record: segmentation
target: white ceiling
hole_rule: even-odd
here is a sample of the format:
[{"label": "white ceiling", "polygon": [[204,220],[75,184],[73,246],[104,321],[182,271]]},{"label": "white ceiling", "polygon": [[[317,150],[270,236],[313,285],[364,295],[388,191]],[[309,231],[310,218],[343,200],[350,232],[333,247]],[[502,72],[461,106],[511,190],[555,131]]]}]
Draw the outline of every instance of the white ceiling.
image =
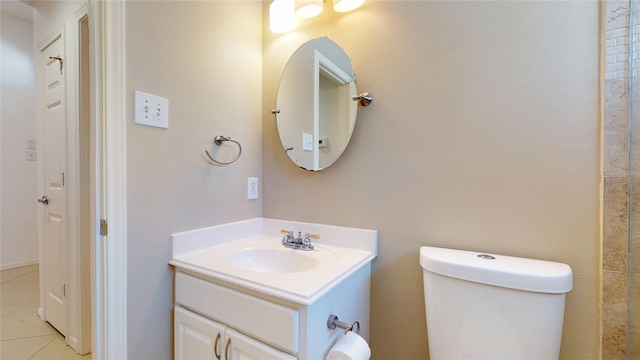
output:
[{"label": "white ceiling", "polygon": [[32,21],[32,7],[18,0],[0,0],[0,11],[17,17],[30,22]]}]

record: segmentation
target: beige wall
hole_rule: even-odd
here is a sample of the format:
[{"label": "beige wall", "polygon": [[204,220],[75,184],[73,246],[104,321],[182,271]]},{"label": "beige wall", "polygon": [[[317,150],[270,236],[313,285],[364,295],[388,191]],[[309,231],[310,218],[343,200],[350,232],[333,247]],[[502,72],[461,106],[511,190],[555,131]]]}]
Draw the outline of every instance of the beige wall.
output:
[{"label": "beige wall", "polygon": [[[359,11],[335,16],[326,2],[323,16],[307,21],[290,34],[276,35],[269,32],[266,6],[263,19],[263,216],[376,229],[380,232],[379,255],[373,267],[371,344],[374,359],[415,359],[427,357],[427,347],[421,269],[418,263],[418,248],[424,244],[546,259],[567,263],[574,269],[574,289],[568,294],[561,358],[566,359],[593,359],[598,357],[599,237],[599,6],[597,2],[511,2],[368,1]],[[327,35],[351,55],[361,91],[370,91],[376,99],[369,108],[361,108],[352,142],[341,159],[324,172],[309,173],[293,165],[282,150],[272,114],[278,79],[288,57],[304,40]]]},{"label": "beige wall", "polygon": [[37,181],[37,161],[26,161],[27,141],[36,139],[36,98],[33,44],[33,23],[5,12],[0,12],[0,52],[2,56],[0,80],[1,110],[0,116],[1,152],[0,170],[0,198],[0,268],[5,269],[38,263],[38,230],[36,226],[38,220],[36,198],[40,197]]},{"label": "beige wall", "polygon": [[[247,177],[262,177],[261,162],[261,18],[262,2],[166,1],[131,1],[126,5],[127,47],[127,99],[130,103],[127,129],[128,277],[128,350],[130,359],[167,359],[172,357],[172,335],[173,273],[170,265],[170,233],[261,216],[262,201],[246,201]],[[169,99],[169,130],[133,125],[133,96],[135,89]],[[212,139],[219,134],[232,137],[242,143],[244,152],[237,162],[228,166],[212,166],[203,157],[204,149],[213,150]],[[219,157],[235,155],[220,152]]]},{"label": "beige wall", "polygon": [[[307,21],[293,33],[275,36],[269,32],[266,8],[258,1],[132,1],[127,3],[127,99],[132,101],[134,89],[159,95],[170,99],[170,129],[164,130],[134,125],[131,103],[127,129],[128,255],[128,342],[130,359],[171,359],[171,309],[173,302],[172,270],[167,264],[170,257],[170,233],[264,215],[270,217],[379,229],[380,237],[379,259],[374,260],[371,343],[375,359],[414,359],[428,356],[418,251],[420,245],[436,245],[563,261],[574,268],[574,290],[568,295],[562,359],[590,359],[598,356],[599,192],[599,15],[597,2],[493,2],[369,1],[356,12],[335,16],[328,5],[322,17]],[[272,113],[279,76],[289,56],[303,41],[327,35],[351,54],[361,90],[373,92],[375,102],[361,111],[350,147],[336,164],[322,173],[308,173],[294,166],[281,149]],[[236,163],[225,167],[210,166],[201,155],[217,134],[232,136],[244,145],[243,157]],[[246,201],[246,177],[259,175],[263,184],[262,200]],[[44,33],[36,26],[34,34]]]}]

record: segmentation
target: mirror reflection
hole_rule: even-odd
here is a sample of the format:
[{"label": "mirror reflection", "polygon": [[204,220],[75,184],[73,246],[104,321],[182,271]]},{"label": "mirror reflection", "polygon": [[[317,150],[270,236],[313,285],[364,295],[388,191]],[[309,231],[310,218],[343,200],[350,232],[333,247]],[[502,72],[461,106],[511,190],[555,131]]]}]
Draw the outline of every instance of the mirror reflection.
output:
[{"label": "mirror reflection", "polygon": [[284,150],[293,162],[304,169],[316,171],[324,169],[333,164],[344,151],[351,137],[355,125],[358,106],[358,101],[353,99],[357,93],[354,70],[350,59],[342,48],[325,36],[307,42],[300,46],[290,58],[283,72],[278,89],[276,103],[276,115],[278,132]]}]

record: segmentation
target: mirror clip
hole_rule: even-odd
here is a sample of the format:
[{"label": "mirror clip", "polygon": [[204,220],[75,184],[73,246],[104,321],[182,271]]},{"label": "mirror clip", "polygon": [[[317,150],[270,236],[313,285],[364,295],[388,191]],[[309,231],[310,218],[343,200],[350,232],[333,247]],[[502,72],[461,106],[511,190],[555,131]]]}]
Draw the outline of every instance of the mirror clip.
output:
[{"label": "mirror clip", "polygon": [[353,96],[352,99],[355,101],[359,100],[359,105],[362,106],[366,106],[370,105],[373,100],[373,99],[372,95],[367,92],[364,93],[357,96]]}]

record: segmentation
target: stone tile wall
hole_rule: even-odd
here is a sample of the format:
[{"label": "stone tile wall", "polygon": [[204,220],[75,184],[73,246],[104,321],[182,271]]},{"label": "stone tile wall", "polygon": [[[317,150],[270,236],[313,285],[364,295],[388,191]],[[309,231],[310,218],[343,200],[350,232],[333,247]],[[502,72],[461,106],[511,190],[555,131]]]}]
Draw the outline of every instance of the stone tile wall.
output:
[{"label": "stone tile wall", "polygon": [[[640,10],[638,0],[606,1],[606,39],[604,151],[603,252],[603,318],[602,359],[612,360],[627,359],[628,351],[631,358],[640,358],[640,332],[636,330],[640,325],[640,119],[640,81],[637,80],[640,67],[640,61],[632,61],[632,73],[631,77],[636,84],[637,91],[629,92],[629,40],[638,44],[632,54],[634,59],[639,59]],[[629,26],[631,1],[636,1],[634,34],[630,38]],[[636,105],[634,110],[629,111],[630,98]],[[632,136],[630,161],[629,138],[630,133]],[[630,319],[637,318],[637,321],[627,322],[628,314]],[[630,113],[634,118],[630,127]],[[637,252],[632,248],[637,247]]]}]

